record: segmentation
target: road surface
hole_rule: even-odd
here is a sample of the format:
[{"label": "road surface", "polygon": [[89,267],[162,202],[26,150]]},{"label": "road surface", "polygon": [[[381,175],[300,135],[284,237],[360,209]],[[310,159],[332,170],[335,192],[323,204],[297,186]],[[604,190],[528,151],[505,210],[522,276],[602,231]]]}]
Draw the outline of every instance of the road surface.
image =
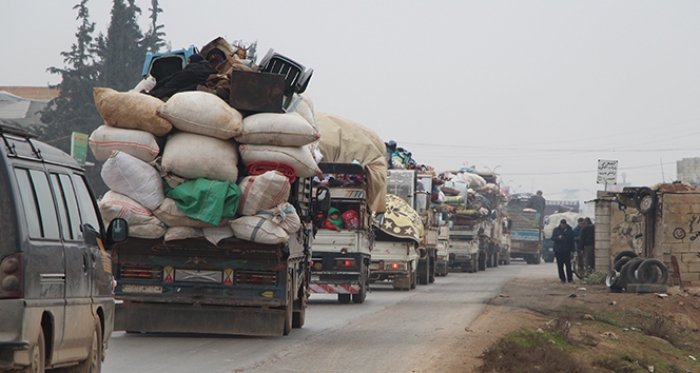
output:
[{"label": "road surface", "polygon": [[339,304],[335,295],[311,295],[307,311],[306,323],[302,329],[295,329],[286,337],[199,336],[163,334],[127,334],[122,332],[112,333],[102,371],[106,373],[141,372],[248,372],[252,373],[273,372],[303,372],[307,373],[334,372],[372,373],[377,372],[427,372],[440,363],[436,357],[447,341],[466,329],[483,311],[487,302],[499,293],[506,283],[518,277],[551,277],[556,281],[556,268],[553,264],[527,265],[522,261],[514,260],[511,265],[492,268],[473,274],[453,272],[446,277],[438,277],[434,284],[420,285],[413,291],[394,291],[389,284],[375,283],[364,304]]}]

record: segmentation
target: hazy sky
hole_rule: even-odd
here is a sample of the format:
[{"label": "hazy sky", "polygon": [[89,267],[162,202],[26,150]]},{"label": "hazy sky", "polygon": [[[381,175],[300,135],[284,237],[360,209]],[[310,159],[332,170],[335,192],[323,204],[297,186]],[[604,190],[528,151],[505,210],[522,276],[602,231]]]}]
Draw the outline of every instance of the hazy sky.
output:
[{"label": "hazy sky", "polygon": [[[580,200],[591,200],[603,186],[596,184],[597,159],[619,160],[618,180],[642,186],[676,179],[676,160],[700,155],[700,1],[408,1],[310,1],[160,0],[164,12],[159,19],[174,50],[194,44],[199,47],[220,35],[230,41],[258,42],[259,57],[271,48],[315,70],[308,90],[317,110],[347,117],[375,130],[386,141],[392,139],[411,151],[418,162],[432,165],[438,170],[457,169],[466,164],[501,174],[501,180],[520,193],[542,189],[548,199],[564,199],[566,190],[579,190]],[[79,0],[1,0],[0,5],[1,60],[0,85],[42,85],[59,83],[59,78],[46,72],[49,66],[64,66],[60,52],[70,50],[78,25],[73,7]],[[105,33],[110,18],[111,0],[89,1],[91,19]],[[150,1],[136,0],[143,11],[140,21],[145,32]]]}]

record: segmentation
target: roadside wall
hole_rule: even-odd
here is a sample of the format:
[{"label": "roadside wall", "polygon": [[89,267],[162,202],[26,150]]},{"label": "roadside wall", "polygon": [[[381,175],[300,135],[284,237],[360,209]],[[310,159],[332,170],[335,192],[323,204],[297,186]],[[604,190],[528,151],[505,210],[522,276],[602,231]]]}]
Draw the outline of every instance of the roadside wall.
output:
[{"label": "roadside wall", "polygon": [[686,287],[691,286],[700,286],[700,192],[691,191],[687,192],[666,192],[661,194],[659,200],[660,213],[658,214],[655,229],[656,233],[654,257],[660,259],[672,270],[671,257],[675,256],[678,262],[681,278],[681,285]]},{"label": "roadside wall", "polygon": [[612,270],[614,256],[622,251],[631,250],[641,256],[643,250],[644,216],[634,207],[622,205],[616,200],[617,192],[598,191],[595,207],[596,222],[595,231],[595,250],[596,270]]}]

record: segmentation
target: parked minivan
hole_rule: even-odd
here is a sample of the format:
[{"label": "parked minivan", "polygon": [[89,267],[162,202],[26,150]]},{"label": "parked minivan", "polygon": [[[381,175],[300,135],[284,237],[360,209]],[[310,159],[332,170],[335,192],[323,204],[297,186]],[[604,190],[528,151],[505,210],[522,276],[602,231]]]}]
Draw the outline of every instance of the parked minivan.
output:
[{"label": "parked minivan", "polygon": [[128,235],[128,225],[124,219],[114,219],[106,231],[97,204],[86,179],[83,169],[72,157],[58,149],[34,139],[29,133],[14,127],[0,125],[0,371],[19,368],[27,372],[42,372],[46,369],[64,367],[69,372],[99,372],[108,340],[112,332],[115,302],[113,296],[115,282],[111,270],[110,248],[113,243],[125,241]]}]

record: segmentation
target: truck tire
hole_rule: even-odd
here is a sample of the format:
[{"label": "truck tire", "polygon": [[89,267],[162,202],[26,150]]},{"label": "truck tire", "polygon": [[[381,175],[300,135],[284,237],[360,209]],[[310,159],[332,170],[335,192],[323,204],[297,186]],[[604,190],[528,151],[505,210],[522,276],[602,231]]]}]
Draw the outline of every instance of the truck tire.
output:
[{"label": "truck tire", "polygon": [[411,271],[410,282],[410,289],[407,290],[415,289],[417,286],[417,281],[418,275],[417,271]]},{"label": "truck tire", "polygon": [[363,282],[360,287],[359,293],[355,294],[352,294],[352,302],[356,304],[360,304],[364,302],[366,298],[367,292],[367,284]]},{"label": "truck tire", "polygon": [[487,262],[486,254],[484,253],[479,253],[478,256],[478,269],[479,271],[483,271],[486,270],[486,260]]},{"label": "truck tire", "polygon": [[470,269],[469,273],[474,273],[478,272],[479,264],[478,258],[478,254],[474,255],[472,255],[472,258],[470,262]]},{"label": "truck tire", "polygon": [[622,257],[622,258],[614,262],[614,266],[613,267],[618,273],[621,272],[622,268],[628,261],[632,259],[631,257]]},{"label": "truck tire", "polygon": [[664,264],[664,263],[657,259],[645,259],[639,266],[637,270],[637,274],[638,280],[642,283],[648,283],[665,284],[668,279],[669,274],[668,269]]},{"label": "truck tire", "polygon": [[429,272],[428,263],[424,263],[426,264],[422,266],[419,264],[419,269],[417,272],[418,277],[418,281],[420,285],[427,285],[429,282]]},{"label": "truck tire", "polygon": [[351,294],[338,294],[338,299],[339,303],[343,304],[347,304],[350,303],[351,299]]},{"label": "truck tire", "polygon": [[287,304],[285,307],[285,317],[283,329],[283,335],[287,335],[292,331],[293,307],[294,299],[293,292],[290,290],[287,291],[288,295]]},{"label": "truck tire", "polygon": [[305,314],[307,303],[308,298],[306,289],[303,283],[300,289],[299,299],[295,303],[295,309],[293,312],[292,324],[292,328],[302,328],[305,322]]},{"label": "truck tire", "polygon": [[542,255],[540,254],[536,254],[538,255],[533,255],[533,264],[537,265],[541,264],[542,259]]},{"label": "truck tire", "polygon": [[621,292],[623,289],[621,285],[621,281],[619,272],[617,270],[613,269],[608,273],[608,274],[606,278],[606,284],[610,291],[613,292]]}]

